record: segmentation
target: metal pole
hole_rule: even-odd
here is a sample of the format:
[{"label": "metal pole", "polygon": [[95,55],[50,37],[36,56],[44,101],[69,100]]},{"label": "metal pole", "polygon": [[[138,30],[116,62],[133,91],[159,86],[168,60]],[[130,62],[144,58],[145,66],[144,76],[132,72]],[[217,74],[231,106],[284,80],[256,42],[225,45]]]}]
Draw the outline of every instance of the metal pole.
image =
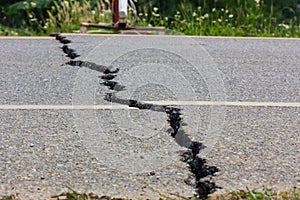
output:
[{"label": "metal pole", "polygon": [[113,25],[116,25],[118,23],[119,19],[119,0],[113,0],[112,6],[113,14]]}]

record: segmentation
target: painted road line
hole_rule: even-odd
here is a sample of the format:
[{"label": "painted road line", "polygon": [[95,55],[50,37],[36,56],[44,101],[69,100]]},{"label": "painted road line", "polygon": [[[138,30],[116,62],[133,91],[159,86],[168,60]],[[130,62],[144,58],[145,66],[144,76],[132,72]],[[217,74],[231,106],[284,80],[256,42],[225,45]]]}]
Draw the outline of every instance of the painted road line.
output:
[{"label": "painted road line", "polygon": [[137,108],[130,107],[126,105],[117,105],[111,104],[113,105],[0,105],[0,110],[130,110],[136,110]]},{"label": "painted road line", "polygon": [[53,40],[57,39],[55,37],[43,36],[0,36],[0,40]]},{"label": "painted road line", "polygon": [[159,105],[182,106],[238,106],[257,107],[300,107],[300,102],[234,102],[210,101],[144,101],[144,103]]},{"label": "painted road line", "polygon": [[[300,108],[300,103],[296,102],[290,102],[292,103],[286,102],[229,102],[207,101],[145,101],[141,103],[144,103],[162,106],[228,106],[251,107],[293,107]],[[112,105],[0,105],[0,110],[135,110],[138,108],[130,107],[126,105],[110,104]]]}]

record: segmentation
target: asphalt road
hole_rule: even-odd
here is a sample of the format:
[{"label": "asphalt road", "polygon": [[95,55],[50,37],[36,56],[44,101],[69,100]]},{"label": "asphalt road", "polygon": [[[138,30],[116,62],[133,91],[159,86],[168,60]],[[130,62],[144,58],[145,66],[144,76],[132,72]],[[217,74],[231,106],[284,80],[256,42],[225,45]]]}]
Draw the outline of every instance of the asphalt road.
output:
[{"label": "asphalt road", "polygon": [[[205,177],[223,189],[218,189],[217,194],[239,189],[268,187],[283,190],[300,186],[300,40],[294,39],[218,38],[192,37],[140,36],[82,36],[66,35],[73,42],[68,45],[81,55],[77,60],[94,63],[107,67],[111,66],[120,68],[116,78],[119,85],[124,86],[124,90],[116,92],[117,97],[123,99],[133,99],[158,105],[171,105],[182,109],[182,125],[180,129],[194,141],[202,143],[207,147],[200,151],[199,157],[207,159],[207,165],[216,167],[220,170],[215,176]],[[183,143],[182,138],[170,138],[170,129],[166,113],[130,108],[126,105],[105,101],[104,96],[110,90],[100,82],[101,72],[85,67],[72,66],[64,64],[71,60],[63,54],[60,43],[54,39],[48,38],[0,38],[0,178],[0,195],[17,194],[23,198],[44,199],[72,188],[82,192],[93,192],[100,195],[108,195],[127,198],[159,198],[161,193],[172,197],[181,196],[189,197],[195,195],[195,189],[186,183],[192,175],[185,163],[181,161],[180,152],[187,150],[178,143]]]}]

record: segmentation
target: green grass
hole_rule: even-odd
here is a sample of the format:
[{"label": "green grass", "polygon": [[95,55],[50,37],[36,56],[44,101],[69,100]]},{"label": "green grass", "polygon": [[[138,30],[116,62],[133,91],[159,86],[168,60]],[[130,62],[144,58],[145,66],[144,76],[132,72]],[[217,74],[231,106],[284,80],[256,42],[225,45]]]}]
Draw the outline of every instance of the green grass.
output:
[{"label": "green grass", "polygon": [[[17,3],[17,8],[16,6],[11,9],[15,12],[21,13],[23,14],[20,20],[16,14],[15,16],[16,20],[20,21],[19,23],[15,23],[11,22],[11,24],[20,24],[15,28],[1,25],[1,18],[0,21],[0,36],[19,36],[48,35],[52,32],[61,32],[70,33],[80,29],[80,22],[99,23],[99,22],[106,23],[110,23],[112,16],[110,8],[109,10],[110,5],[106,5],[110,2],[107,0],[103,0],[97,1],[94,5],[91,1],[87,0],[76,1],[72,0],[66,0],[62,1],[53,1],[53,6],[47,9],[43,14],[39,13],[37,8],[37,4],[32,1],[31,3],[23,2]],[[0,18],[1,16],[1,8],[0,6]]]},{"label": "green grass", "polygon": [[227,200],[299,200],[300,198],[300,189],[295,188],[291,190],[281,192],[277,192],[273,190],[266,188],[264,188],[260,190],[250,190],[248,187],[246,190],[240,191],[235,191],[228,194],[218,195],[212,196],[211,200],[212,199]]},{"label": "green grass", "polygon": [[47,33],[54,32],[72,32],[80,29],[80,22],[99,23],[97,22],[108,23],[111,19],[111,10],[105,8],[103,1],[97,2],[96,6],[92,6],[90,1],[84,0],[82,2],[67,0],[69,1],[55,2],[54,1],[54,5],[51,10],[48,10],[48,14],[49,18],[46,23],[44,28]]},{"label": "green grass", "polygon": [[0,36],[30,36],[31,34],[30,32],[22,29],[18,29],[5,26],[4,26],[0,24]]},{"label": "green grass", "polygon": [[10,195],[1,197],[0,196],[0,200],[16,200],[16,199],[15,195]]},{"label": "green grass", "polygon": [[251,6],[245,4],[235,8],[213,8],[209,11],[207,7],[202,7],[194,8],[190,2],[185,2],[180,4],[179,9],[169,24],[158,16],[153,15],[152,18],[160,18],[151,20],[157,22],[157,25],[164,25],[177,32],[181,32],[187,35],[221,36],[249,36],[280,37],[300,37],[300,28],[298,24],[298,19],[296,16],[290,19],[278,19],[273,12],[273,7],[271,3],[270,8],[271,12],[267,17],[262,6],[258,3]]},{"label": "green grass", "polygon": [[[293,8],[287,9],[294,12],[293,17],[285,18],[278,9],[273,8],[273,2],[271,1],[270,5],[263,4],[262,1],[250,3],[246,1],[242,1],[235,7],[229,6],[212,8],[205,5],[197,7],[193,6],[190,1],[183,1],[177,6],[178,10],[173,16],[162,16],[160,10],[155,6],[150,3],[146,5],[142,8],[140,13],[135,13],[130,9],[130,14],[128,19],[129,25],[146,26],[152,25],[155,26],[164,26],[168,29],[167,34],[181,33],[187,35],[222,36],[229,36],[284,37],[300,37],[300,29],[299,22],[300,10],[293,10]],[[73,32],[80,29],[80,22],[105,23],[111,23],[112,14],[108,0],[102,0],[94,4],[87,0],[81,2],[69,0],[63,1],[54,1],[53,6],[47,10],[46,14],[41,22],[39,15],[35,13],[37,5],[24,7],[23,12],[28,15],[22,20],[29,19],[21,24],[26,27],[16,29],[0,25],[0,35],[47,35],[51,32]],[[96,31],[93,33],[105,33],[102,31]]]}]

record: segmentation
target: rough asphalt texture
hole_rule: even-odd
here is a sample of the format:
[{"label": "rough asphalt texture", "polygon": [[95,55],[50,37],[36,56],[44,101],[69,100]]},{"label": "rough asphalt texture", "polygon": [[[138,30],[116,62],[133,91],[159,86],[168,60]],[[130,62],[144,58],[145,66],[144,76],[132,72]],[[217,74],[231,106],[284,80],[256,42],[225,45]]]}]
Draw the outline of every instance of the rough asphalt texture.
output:
[{"label": "rough asphalt texture", "polygon": [[[93,192],[100,195],[109,195],[128,198],[160,198],[159,194],[152,189],[170,196],[193,196],[195,190],[184,182],[190,174],[185,163],[180,161],[179,152],[184,149],[178,146],[168,134],[168,124],[166,115],[149,111],[105,110],[92,111],[88,110],[0,110],[0,195],[19,193],[23,198],[43,199],[67,190],[68,186],[82,192]],[[164,54],[165,63],[156,65],[147,63],[143,69],[143,63],[149,53],[149,60],[157,59],[161,52],[157,51],[146,52],[140,51],[122,55],[121,49],[125,47],[136,46],[142,49],[153,41],[153,46],[163,49],[168,45],[175,48],[178,40],[187,43],[181,47],[183,52],[197,44],[210,55],[218,69],[223,82],[226,101],[249,102],[300,102],[300,40],[277,40],[218,38],[194,38],[196,44],[190,44],[189,38],[179,38],[151,37],[146,40],[142,37],[122,36],[119,43],[109,46],[108,36],[66,36],[73,42],[68,45],[80,55],[80,59],[105,65],[114,64],[121,68],[116,79],[126,86],[126,90],[121,92],[119,96],[148,100],[212,100],[207,81],[200,77],[188,72],[189,64],[182,64],[183,74],[193,80],[195,97],[184,96],[191,89],[183,82],[172,87],[167,80],[174,78],[167,75],[169,69],[166,63],[176,66],[171,59],[177,59],[170,54]],[[222,188],[218,192],[249,188],[273,187],[282,190],[296,186],[300,187],[300,108],[282,107],[245,107],[233,106],[223,107],[224,125],[211,136],[207,134],[214,110],[219,109],[212,106],[181,106],[185,133],[209,146],[213,144],[203,156],[210,165],[217,166],[220,170],[217,176],[211,178]],[[0,105],[32,105],[110,104],[102,98],[108,89],[99,84],[101,73],[63,64],[71,60],[62,53],[61,44],[54,40],[36,40],[0,39]],[[130,70],[140,59],[139,70]],[[96,47],[102,44],[106,52],[100,52]],[[153,84],[141,85],[145,81],[153,80]],[[81,90],[83,87],[88,91],[94,90],[92,94]],[[158,73],[146,73],[155,69]],[[102,133],[100,142],[97,133]],[[130,79],[142,76],[142,79]],[[131,89],[138,87],[139,91]],[[92,95],[92,101],[87,96]]]}]

